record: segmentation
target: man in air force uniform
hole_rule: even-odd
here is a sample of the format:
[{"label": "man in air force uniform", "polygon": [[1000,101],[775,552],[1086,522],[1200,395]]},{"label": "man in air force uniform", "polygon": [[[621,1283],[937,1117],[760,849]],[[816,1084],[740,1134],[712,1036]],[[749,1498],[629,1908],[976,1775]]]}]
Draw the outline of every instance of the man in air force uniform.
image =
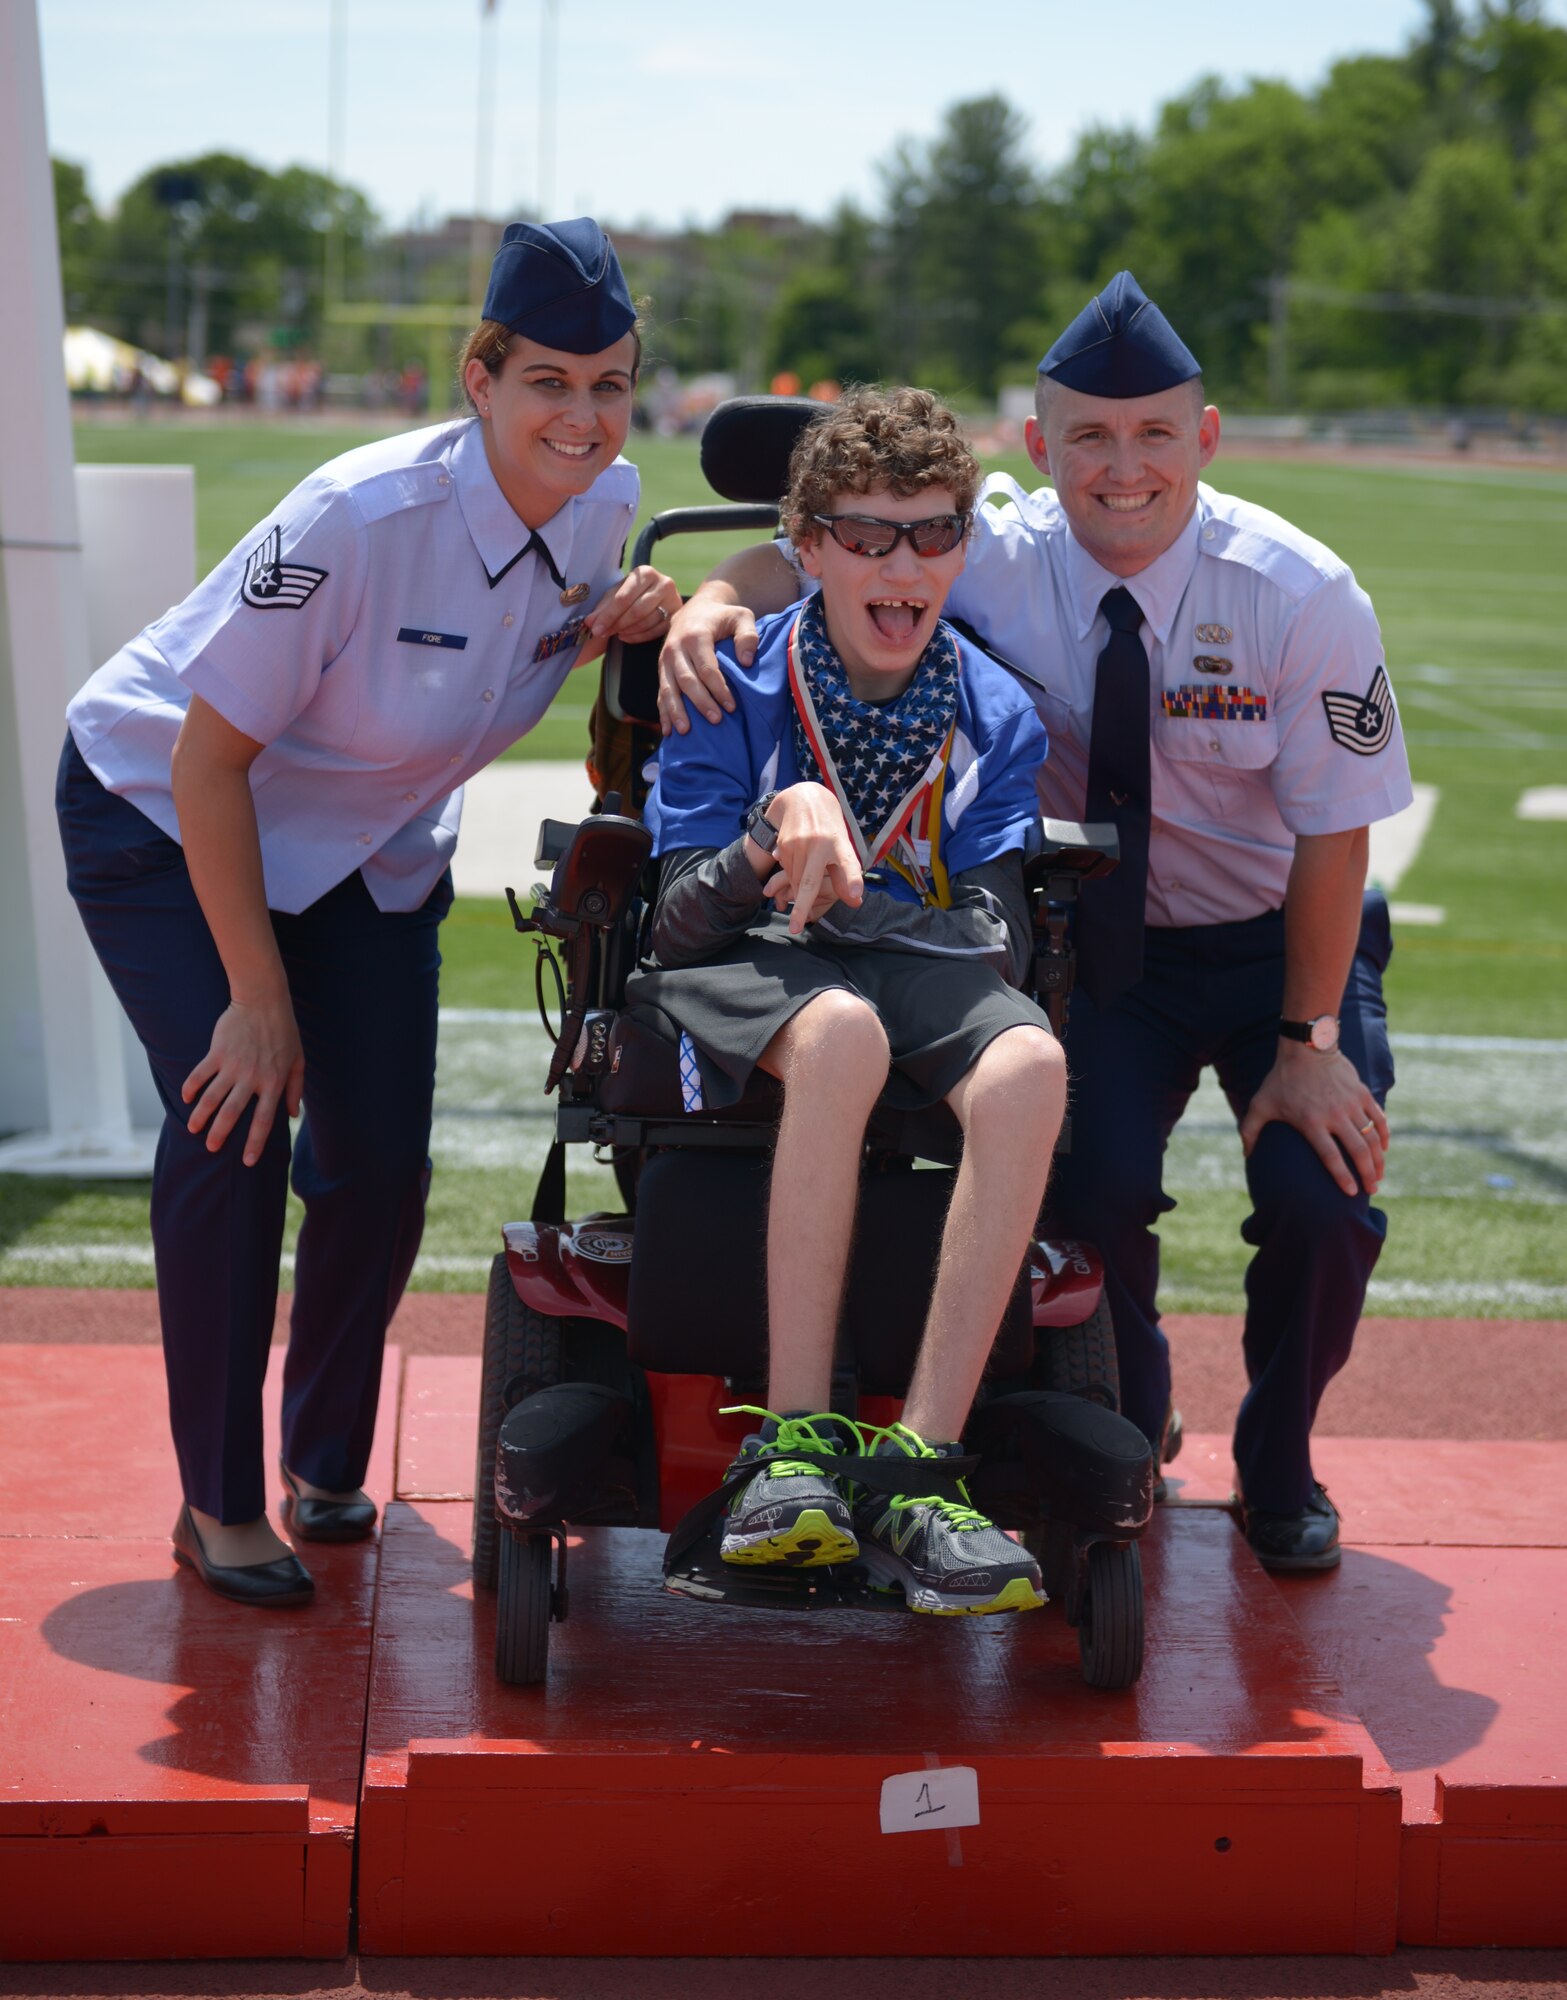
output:
[{"label": "man in air force uniform", "polygon": [[[1072,1152],[1056,1166],[1053,1220],[1104,1251],[1127,1411],[1168,1459],[1180,1438],[1170,1412],[1170,1357],[1157,1310],[1158,1217],[1174,1206],[1160,1184],[1164,1149],[1206,1066],[1213,1065],[1239,1123],[1251,1199],[1244,1349],[1250,1385],[1236,1421],[1235,1453],[1248,1538],[1274,1569],[1330,1568],[1338,1559],[1338,1516],[1312,1473],[1309,1434],[1324,1387],[1346,1361],[1386,1224],[1373,1206],[1389,1136],[1382,1106],[1392,1079],[1380,979],[1391,948],[1386,902],[1365,892],[1369,824],[1408,805],[1412,787],[1375,615],[1347,566],[1276,515],[1199,482],[1219,446],[1219,411],[1205,404],[1198,361],[1125,271],[1066,330],[1042,361],[1027,451],[1055,487],[1027,494],[1006,478],[989,481],[964,572],[948,608],[1033,685],[1052,745],[1038,782],[1046,815],[1116,823],[1123,857],[1115,874],[1086,888],[1079,916],[1080,972],[1067,1041],[1073,1080]],[[666,654],[664,712],[673,727],[680,696],[716,715],[718,688],[695,639],[744,632],[744,606],[771,609],[777,554],[753,549],[726,563],[676,622]]]}]

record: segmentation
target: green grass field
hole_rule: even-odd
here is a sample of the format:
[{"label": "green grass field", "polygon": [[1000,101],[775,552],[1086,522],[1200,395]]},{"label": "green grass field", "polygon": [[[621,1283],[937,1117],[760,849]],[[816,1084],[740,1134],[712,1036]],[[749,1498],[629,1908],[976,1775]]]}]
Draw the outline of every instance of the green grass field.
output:
[{"label": "green grass field", "polygon": [[[1440,926],[1401,929],[1387,985],[1391,1019],[1399,1035],[1561,1040],[1567,1030],[1567,822],[1521,822],[1515,808],[1524,788],[1567,782],[1567,667],[1561,636],[1567,593],[1567,475],[1443,465],[1416,468],[1220,458],[1215,483],[1282,513],[1348,559],[1379,609],[1416,778],[1440,788],[1433,828],[1397,896],[1445,909]],[[1534,1132],[1529,1106],[1562,1102],[1559,1052],[1517,1053],[1505,1089],[1460,1045],[1391,1105],[1408,1159],[1440,1164],[1389,1176],[1389,1235],[1373,1309],[1567,1316],[1567,1167],[1552,1122]],[[370,431],[89,426],[77,432],[83,461],[194,463],[197,469],[199,564],[205,571],[323,457],[364,441]],[[148,1283],[144,1188],[24,1181],[0,1178],[0,1283]],[[1193,1152],[1172,1148],[1171,1183],[1182,1203],[1163,1228],[1168,1304],[1188,1309],[1236,1310],[1244,1254],[1236,1233],[1246,1204],[1221,1108]],[[532,1138],[508,1160],[468,1158],[459,1126],[439,1125],[427,1247],[414,1283],[472,1290],[503,1218],[525,1212],[538,1159]],[[443,1004],[458,1009],[522,1007],[522,959],[501,905],[464,902],[444,927]],[[691,442],[637,438],[632,449],[643,471],[644,512],[708,499]],[[547,721],[513,755],[559,757],[580,755],[593,685],[570,682]],[[734,539],[696,536],[661,546],[678,581],[689,590]],[[608,1177],[586,1168],[578,1190],[585,1205],[607,1205]],[[532,1133],[543,1103],[526,1093],[512,1107]],[[1024,461],[1001,466],[1031,484]],[[491,1064],[508,1061],[503,1035]]]}]

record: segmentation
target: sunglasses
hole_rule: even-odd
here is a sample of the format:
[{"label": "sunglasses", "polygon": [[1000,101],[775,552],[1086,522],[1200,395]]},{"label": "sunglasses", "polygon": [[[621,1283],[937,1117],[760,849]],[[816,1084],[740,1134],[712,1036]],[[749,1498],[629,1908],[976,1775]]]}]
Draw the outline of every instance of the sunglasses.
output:
[{"label": "sunglasses", "polygon": [[945,555],[957,548],[967,533],[971,517],[968,512],[942,514],[913,522],[903,523],[855,514],[838,516],[812,515],[813,521],[826,528],[838,545],[854,555],[878,559],[891,554],[906,536],[917,556],[930,558]]}]

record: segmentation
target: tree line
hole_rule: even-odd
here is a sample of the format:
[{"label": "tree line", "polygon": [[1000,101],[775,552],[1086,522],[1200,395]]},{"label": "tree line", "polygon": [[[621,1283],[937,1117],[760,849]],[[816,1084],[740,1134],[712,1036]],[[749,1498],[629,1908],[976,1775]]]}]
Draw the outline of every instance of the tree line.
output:
[{"label": "tree line", "polygon": [[[1027,120],[999,93],[951,106],[933,137],[903,141],[881,165],[874,204],[843,203],[826,223],[737,214],[717,229],[622,237],[629,279],[652,300],[651,353],[683,373],[725,369],[752,386],[786,370],[805,381],[904,378],[987,401],[1004,381],[1027,381],[1049,340],[1116,268],[1129,265],[1182,331],[1223,400],[1238,408],[1498,405],[1567,415],[1567,31],[1545,20],[1541,0],[1425,0],[1425,22],[1402,54],[1343,58],[1310,91],[1263,79],[1231,87],[1209,76],[1163,105],[1149,129],[1092,127],[1060,168],[1045,173],[1031,160]],[[461,300],[469,289],[469,244],[464,231],[388,233],[363,195],[298,166],[277,174],[230,155],[211,155],[144,174],[108,218],[96,212],[80,168],[55,163],[67,312],[158,350],[304,344],[341,365],[394,364],[428,342],[408,327],[344,328],[325,324],[329,238],[343,297],[409,303]]]}]

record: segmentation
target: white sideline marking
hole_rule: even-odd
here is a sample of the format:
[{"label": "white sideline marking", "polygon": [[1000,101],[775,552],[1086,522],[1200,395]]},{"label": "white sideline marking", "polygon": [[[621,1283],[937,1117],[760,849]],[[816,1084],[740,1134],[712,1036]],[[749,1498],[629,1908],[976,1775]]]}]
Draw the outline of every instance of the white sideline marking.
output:
[{"label": "white sideline marking", "polygon": [[[1411,1033],[1395,1032],[1389,1038],[1394,1049],[1467,1053],[1526,1054],[1567,1055],[1567,1039],[1544,1039]],[[473,1009],[444,1007],[439,1010],[439,1023],[456,1025],[471,1024],[509,1026],[521,1023],[537,1026],[537,1016],[529,1009]]]},{"label": "white sideline marking", "polygon": [[1373,1280],[1368,1285],[1368,1304],[1419,1304],[1429,1300],[1447,1305],[1495,1303],[1499,1302],[1534,1305],[1567,1303],[1567,1285],[1553,1285],[1545,1282],[1520,1280],[1440,1281],[1431,1283],[1410,1279]]},{"label": "white sideline marking", "polygon": [[1567,819],[1567,786],[1543,786],[1526,789],[1520,796],[1516,808],[1516,816],[1523,820],[1550,821]]},{"label": "white sideline marking", "polygon": [[1524,1055],[1567,1055],[1567,1039],[1540,1039],[1394,1032],[1389,1036],[1393,1050],[1473,1054]]},{"label": "white sideline marking", "polygon": [[[58,1243],[33,1247],[13,1247],[0,1253],[0,1273],[10,1266],[32,1264],[51,1267],[69,1265],[123,1265],[139,1269],[152,1269],[155,1255],[150,1245],[74,1244]],[[493,1254],[482,1256],[420,1254],[418,1269],[437,1275],[486,1275],[493,1260]],[[295,1255],[286,1251],[280,1259],[280,1271],[286,1277],[294,1275]]]},{"label": "white sideline marking", "polygon": [[1445,922],[1446,916],[1445,906],[1397,901],[1392,901],[1389,905],[1390,917],[1395,924],[1419,926],[1438,926]]},{"label": "white sideline marking", "polygon": [[[1368,1289],[1368,1310],[1383,1306],[1423,1306],[1436,1313],[1466,1306],[1501,1305],[1557,1307],[1567,1316],[1567,1286],[1524,1280],[1463,1281],[1372,1280]],[[117,1266],[136,1271],[153,1269],[153,1251],[146,1245],[67,1244],[57,1243],[30,1249],[23,1247],[0,1252],[0,1277],[24,1270],[67,1270],[71,1268]],[[415,1268],[417,1274],[467,1278],[479,1284],[487,1278],[493,1257],[421,1254]],[[1161,1289],[1161,1305],[1167,1309],[1181,1311],[1183,1287],[1176,1285]],[[281,1275],[287,1280],[294,1275],[294,1256],[287,1253],[281,1261]]]},{"label": "white sideline marking", "polygon": [[1414,783],[1412,803],[1396,815],[1374,822],[1369,829],[1370,852],[1367,878],[1390,895],[1416,858],[1430,827],[1439,798],[1439,788],[1431,784]]},{"label": "white sideline marking", "polygon": [[461,829],[452,867],[454,886],[459,896],[502,897],[508,884],[521,894],[539,873],[533,860],[540,823],[546,818],[576,822],[588,812],[593,800],[592,788],[580,759],[496,762],[469,780],[465,788]]}]

